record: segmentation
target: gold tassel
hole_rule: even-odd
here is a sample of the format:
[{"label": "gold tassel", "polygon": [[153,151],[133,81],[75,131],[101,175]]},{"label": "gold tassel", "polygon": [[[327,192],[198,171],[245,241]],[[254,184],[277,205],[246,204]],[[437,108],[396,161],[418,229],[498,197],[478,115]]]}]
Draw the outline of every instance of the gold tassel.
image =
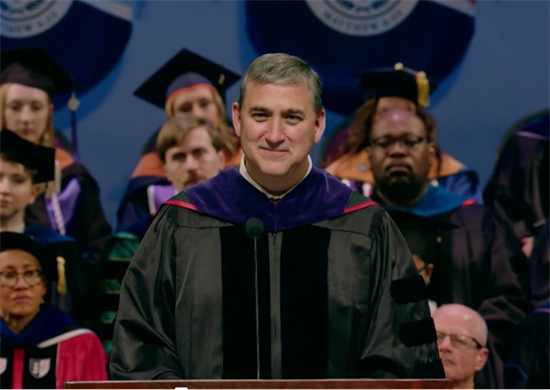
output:
[{"label": "gold tassel", "polygon": [[57,290],[59,294],[64,295],[66,294],[66,286],[65,265],[65,259],[62,257],[57,257],[57,263],[58,277]]},{"label": "gold tassel", "polygon": [[429,83],[425,72],[416,72],[416,79],[418,95],[417,100],[419,105],[423,107],[428,107],[430,104],[429,96],[430,92],[429,87]]}]

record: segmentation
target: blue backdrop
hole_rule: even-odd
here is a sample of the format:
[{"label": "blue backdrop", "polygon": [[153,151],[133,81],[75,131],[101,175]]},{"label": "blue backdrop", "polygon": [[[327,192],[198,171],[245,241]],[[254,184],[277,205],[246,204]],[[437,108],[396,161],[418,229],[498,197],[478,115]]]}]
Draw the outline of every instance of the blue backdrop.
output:
[{"label": "blue backdrop", "polygon": [[[111,29],[107,37],[98,25],[85,31],[86,38],[112,48],[114,44],[122,46],[120,59],[112,66],[102,64],[103,77],[92,87],[80,94],[79,125],[80,157],[100,183],[106,215],[114,226],[116,209],[127,181],[139,157],[141,149],[149,136],[164,120],[164,112],[133,96],[133,91],[168,59],[184,47],[241,74],[263,47],[249,38],[247,27],[247,3],[243,1],[204,1],[121,1],[117,16],[123,20],[118,33]],[[436,92],[429,110],[439,124],[439,141],[443,148],[460,160],[478,170],[483,185],[491,172],[497,149],[503,135],[516,121],[529,114],[549,106],[550,69],[549,30],[550,4],[545,1],[487,1],[479,1],[475,7],[475,27],[470,44],[465,46],[463,60],[453,67]],[[66,108],[59,108],[55,115],[56,126],[69,136],[70,132],[69,114]],[[346,118],[332,109],[328,114],[327,134]],[[338,45],[319,45],[325,56],[338,58]],[[238,96],[238,84],[227,92],[228,107]],[[464,36],[466,25],[457,20],[451,27]],[[83,39],[81,43],[83,52],[98,45],[89,45]],[[86,60],[102,62],[101,53]],[[76,48],[62,54],[81,55]],[[294,38],[281,34],[281,43]],[[315,147],[313,156],[315,161],[321,148]],[[108,52],[111,61],[113,56],[112,50]],[[64,40],[54,42],[63,46]],[[292,49],[300,56],[299,49]]]}]

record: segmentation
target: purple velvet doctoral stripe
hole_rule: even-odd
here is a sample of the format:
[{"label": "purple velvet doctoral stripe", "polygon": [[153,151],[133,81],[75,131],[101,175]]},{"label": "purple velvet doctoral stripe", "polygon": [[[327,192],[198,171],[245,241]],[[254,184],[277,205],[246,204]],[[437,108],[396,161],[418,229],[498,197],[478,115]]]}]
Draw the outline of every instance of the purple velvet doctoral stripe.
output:
[{"label": "purple velvet doctoral stripe", "polygon": [[156,210],[157,212],[164,202],[169,199],[173,197],[176,193],[175,187],[171,184],[157,184],[152,186],[153,190],[153,197]]},{"label": "purple velvet doctoral stripe", "polygon": [[253,217],[259,218],[263,223],[264,229],[270,232],[276,232],[294,227],[313,223],[337,217],[342,215],[353,192],[354,191],[323,170],[314,167],[308,176],[288,194],[278,202],[273,202],[264,194],[258,190],[243,177],[235,167],[223,171],[215,177],[207,181],[196,185],[184,191],[186,195],[200,213],[237,224],[245,225],[247,220]]},{"label": "purple velvet doctoral stripe", "polygon": [[[66,229],[67,232],[72,231],[75,215],[77,211],[77,205],[79,196],[81,192],[81,188],[77,178],[72,178],[62,190],[58,197]],[[47,197],[46,201],[46,205],[51,226],[55,230],[59,231],[60,229],[56,221],[51,199]]]}]

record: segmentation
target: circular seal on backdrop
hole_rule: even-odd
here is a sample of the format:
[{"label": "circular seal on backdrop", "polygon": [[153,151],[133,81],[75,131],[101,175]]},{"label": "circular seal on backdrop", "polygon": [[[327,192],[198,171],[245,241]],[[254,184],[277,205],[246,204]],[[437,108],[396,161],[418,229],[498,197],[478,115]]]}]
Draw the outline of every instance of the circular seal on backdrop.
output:
[{"label": "circular seal on backdrop", "polygon": [[392,29],[406,19],[415,7],[418,0],[339,0],[335,1],[323,0],[305,0],[308,6],[318,19],[333,29],[342,33],[354,36],[369,36],[383,33]]},{"label": "circular seal on backdrop", "polygon": [[[39,47],[46,51],[72,78],[78,91],[85,91],[93,87],[109,73],[119,60],[131,36],[134,2],[110,0],[31,0],[27,1],[15,0],[2,0],[0,4],[0,46],[2,51],[24,48]],[[66,97],[58,97],[59,101],[64,101],[62,105],[66,104]],[[56,102],[56,107],[62,106]]]},{"label": "circular seal on backdrop", "polygon": [[3,36],[14,38],[27,38],[41,33],[49,29],[59,22],[65,16],[72,4],[73,0],[40,0],[16,1],[0,1],[0,31]]},{"label": "circular seal on backdrop", "polygon": [[320,74],[324,81],[323,102],[326,108],[341,115],[350,116],[363,102],[363,95],[359,87],[359,73],[366,68],[392,68],[398,62],[403,63],[405,67],[425,72],[430,79],[439,84],[455,69],[465,56],[475,30],[475,0],[371,0],[313,0],[291,1],[260,1],[248,0],[245,6],[247,35],[257,54],[284,52],[304,58]]}]

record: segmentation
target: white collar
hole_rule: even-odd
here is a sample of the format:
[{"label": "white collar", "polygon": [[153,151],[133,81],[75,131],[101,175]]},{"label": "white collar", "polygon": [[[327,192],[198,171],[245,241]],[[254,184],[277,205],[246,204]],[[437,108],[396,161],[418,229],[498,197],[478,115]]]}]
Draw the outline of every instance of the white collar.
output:
[{"label": "white collar", "polygon": [[308,168],[305,175],[303,177],[297,184],[288,190],[284,194],[277,196],[272,194],[267,191],[256,182],[250,175],[245,165],[245,156],[243,155],[241,159],[239,170],[240,174],[251,184],[257,189],[264,194],[271,200],[277,201],[281,199],[289,193],[308,176],[311,171],[313,167],[312,160],[308,154]]}]

